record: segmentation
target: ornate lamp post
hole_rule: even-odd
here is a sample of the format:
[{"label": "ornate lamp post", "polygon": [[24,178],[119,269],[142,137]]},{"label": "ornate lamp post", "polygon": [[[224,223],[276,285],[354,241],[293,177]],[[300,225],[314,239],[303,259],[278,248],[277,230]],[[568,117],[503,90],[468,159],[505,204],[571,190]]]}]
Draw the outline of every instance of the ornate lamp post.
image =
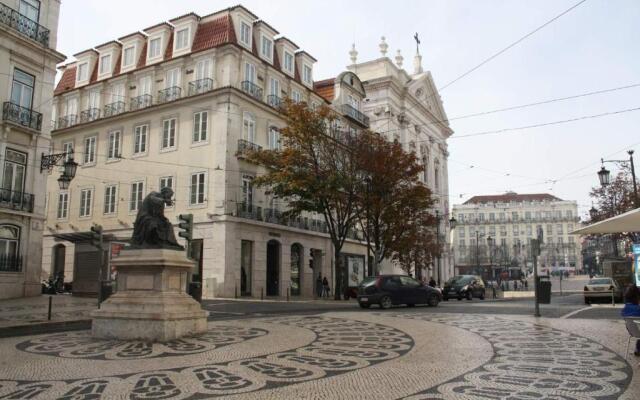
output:
[{"label": "ornate lamp post", "polygon": [[74,160],[73,155],[73,149],[68,153],[62,153],[46,155],[42,152],[41,163],[41,168],[40,172],[44,171],[45,169],[49,171],[61,161],[61,160],[66,158],[66,160],[63,164],[64,168],[63,172],[58,179],[59,186],[61,190],[65,190],[69,188],[70,181],[75,177],[78,165]]},{"label": "ornate lamp post", "polygon": [[602,187],[605,187],[611,183],[610,171],[605,168],[604,163],[612,162],[614,163],[625,164],[629,163],[632,175],[632,179],[634,194],[634,204],[635,208],[640,208],[640,200],[638,196],[638,192],[636,179],[634,162],[633,157],[634,151],[630,149],[627,153],[629,154],[629,160],[607,160],[601,159],[602,166],[601,167],[597,174]]},{"label": "ornate lamp post", "polygon": [[[435,213],[436,219],[436,242],[439,249],[440,242],[439,244],[440,238],[440,225],[441,219],[448,214],[441,215],[438,209]],[[439,255],[437,258],[437,271],[438,275],[437,284],[439,287],[441,283],[441,265],[440,261],[441,257]],[[449,220],[449,225],[451,230],[453,230],[457,224],[457,220],[452,216]]]}]

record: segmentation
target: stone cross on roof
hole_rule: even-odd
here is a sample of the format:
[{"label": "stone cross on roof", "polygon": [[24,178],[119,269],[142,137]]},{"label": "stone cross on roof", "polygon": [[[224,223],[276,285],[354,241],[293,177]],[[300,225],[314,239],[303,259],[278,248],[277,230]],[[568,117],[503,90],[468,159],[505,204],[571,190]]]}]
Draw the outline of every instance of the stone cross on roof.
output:
[{"label": "stone cross on roof", "polygon": [[416,54],[419,54],[419,44],[421,43],[419,39],[418,33],[416,32],[414,36],[414,38],[416,42]]}]

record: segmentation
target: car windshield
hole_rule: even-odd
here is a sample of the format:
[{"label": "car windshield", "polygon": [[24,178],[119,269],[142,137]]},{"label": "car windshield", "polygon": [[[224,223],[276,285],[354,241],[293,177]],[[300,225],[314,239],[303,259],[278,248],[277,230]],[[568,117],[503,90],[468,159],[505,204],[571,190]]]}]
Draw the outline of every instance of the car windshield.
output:
[{"label": "car windshield", "polygon": [[462,284],[467,284],[471,279],[471,277],[467,276],[455,276],[451,278],[447,281],[448,286],[449,285]]},{"label": "car windshield", "polygon": [[587,283],[593,285],[598,285],[611,284],[611,282],[610,278],[594,278],[596,279],[592,279]]},{"label": "car windshield", "polygon": [[376,277],[366,277],[365,279],[360,282],[360,286],[364,287],[373,285],[376,281]]}]

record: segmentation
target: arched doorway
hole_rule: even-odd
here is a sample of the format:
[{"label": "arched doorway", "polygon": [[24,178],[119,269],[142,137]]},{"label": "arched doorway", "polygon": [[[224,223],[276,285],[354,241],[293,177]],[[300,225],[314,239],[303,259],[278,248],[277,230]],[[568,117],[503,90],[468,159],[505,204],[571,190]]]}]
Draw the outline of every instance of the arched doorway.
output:
[{"label": "arched doorway", "polygon": [[291,296],[299,296],[301,292],[301,276],[302,272],[303,250],[303,246],[298,243],[296,243],[291,246],[290,271],[290,278]]},{"label": "arched doorway", "polygon": [[279,296],[280,263],[280,243],[275,240],[270,240],[267,244],[267,257],[266,280],[266,292],[267,296]]}]

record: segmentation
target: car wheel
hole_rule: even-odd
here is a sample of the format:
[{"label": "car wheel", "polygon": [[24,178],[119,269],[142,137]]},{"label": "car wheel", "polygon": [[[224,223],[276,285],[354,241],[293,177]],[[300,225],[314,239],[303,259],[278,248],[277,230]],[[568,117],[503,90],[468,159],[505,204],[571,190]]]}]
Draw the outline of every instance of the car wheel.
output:
[{"label": "car wheel", "polygon": [[443,299],[443,301],[448,301],[448,297],[444,296]]},{"label": "car wheel", "polygon": [[359,303],[359,306],[364,309],[366,309],[370,308],[371,304],[363,303]]},{"label": "car wheel", "polygon": [[467,300],[469,300],[469,301],[473,300],[473,295],[472,291],[468,291],[466,295]]},{"label": "car wheel", "polygon": [[415,304],[406,304],[407,307],[415,307]]},{"label": "car wheel", "polygon": [[428,306],[433,307],[434,307],[438,306],[439,302],[438,297],[434,295],[432,295],[428,297],[427,302]]},{"label": "car wheel", "polygon": [[392,304],[391,298],[388,296],[384,296],[380,301],[380,307],[383,309],[387,309],[391,308]]},{"label": "car wheel", "polygon": [[459,295],[457,299],[459,300],[457,301],[459,301],[463,300],[462,299],[461,295],[460,297]]}]

